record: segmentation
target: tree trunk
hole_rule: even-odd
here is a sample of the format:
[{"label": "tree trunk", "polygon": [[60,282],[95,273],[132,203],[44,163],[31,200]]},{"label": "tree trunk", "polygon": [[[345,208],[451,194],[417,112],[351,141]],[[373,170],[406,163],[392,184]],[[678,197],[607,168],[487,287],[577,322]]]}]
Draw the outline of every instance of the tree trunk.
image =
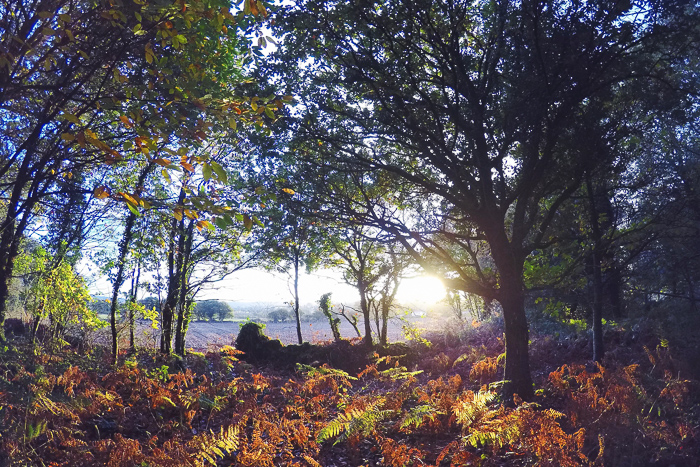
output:
[{"label": "tree trunk", "polygon": [[528,351],[529,337],[528,326],[524,306],[524,295],[522,290],[504,285],[499,301],[503,309],[505,327],[506,345],[506,358],[504,379],[506,382],[502,391],[508,398],[513,394],[517,394],[525,400],[530,400],[533,396],[533,385],[529,368],[529,356]]},{"label": "tree trunk", "polygon": [[524,303],[525,299],[524,286],[522,278],[525,255],[518,248],[518,241],[510,241],[502,228],[495,227],[492,231],[492,235],[488,238],[491,248],[492,256],[500,277],[498,290],[495,297],[502,306],[504,319],[506,360],[505,364],[503,394],[508,399],[514,394],[518,394],[523,400],[531,400],[534,394],[529,365],[529,333]]},{"label": "tree trunk", "polygon": [[194,228],[194,220],[190,220],[187,230],[182,234],[186,237],[180,242],[183,246],[182,258],[180,270],[178,273],[180,289],[179,287],[178,303],[177,307],[178,311],[175,340],[175,353],[184,358],[185,352],[185,336],[186,330],[185,326],[186,316],[188,312],[187,303],[187,291],[189,283],[188,278],[189,264],[193,238]]},{"label": "tree trunk", "polygon": [[4,229],[0,238],[0,275],[3,277],[0,277],[0,344],[4,344],[6,340],[4,325],[7,309],[7,302],[9,294],[9,288],[12,277],[12,271],[17,252],[12,249],[13,240],[14,228],[14,223],[5,222]]},{"label": "tree trunk", "polygon": [[364,324],[364,330],[365,334],[364,339],[364,343],[367,348],[372,348],[373,344],[371,326],[371,319],[369,306],[366,295],[367,293],[365,284],[364,280],[361,276],[357,281],[358,290],[360,294],[360,307],[363,314]]},{"label": "tree trunk", "polygon": [[388,342],[387,341],[387,333],[388,321],[390,309],[391,304],[388,297],[382,297],[381,302],[381,319],[380,342],[380,346],[386,346]]},{"label": "tree trunk", "polygon": [[118,303],[119,291],[124,281],[124,273],[126,265],[126,260],[129,248],[133,235],[133,228],[136,218],[135,214],[129,211],[127,218],[123,235],[119,245],[119,252],[117,260],[117,273],[114,280],[110,308],[110,321],[112,352],[112,362],[115,366],[118,361],[118,353],[119,349],[117,323],[116,318]]},{"label": "tree trunk", "polygon": [[599,362],[603,359],[604,351],[603,335],[602,324],[603,298],[602,264],[601,260],[602,236],[599,220],[598,210],[596,206],[594,189],[590,177],[586,177],[586,184],[588,195],[590,215],[590,220],[593,239],[593,250],[591,255],[592,267],[593,296],[592,317],[593,349],[593,360]]},{"label": "tree trunk", "polygon": [[299,271],[300,261],[299,252],[295,250],[294,265],[294,276],[293,280],[294,292],[294,310],[296,322],[298,341],[299,345],[303,343],[302,333],[301,330],[300,313],[299,284]]},{"label": "tree trunk", "polygon": [[[174,217],[171,222],[171,227],[168,246],[167,264],[168,270],[168,288],[166,298],[161,310],[161,335],[160,350],[162,354],[169,355],[172,351],[173,329],[173,321],[178,301],[178,296],[180,289],[180,274],[183,264],[184,234],[184,216],[179,220]],[[183,186],[179,195],[177,206],[182,206],[184,202],[186,194]]]},{"label": "tree trunk", "polygon": [[135,307],[137,304],[137,297],[140,277],[141,267],[141,263],[140,260],[137,264],[136,270],[134,275],[132,278],[132,283],[130,295],[129,318],[129,344],[131,351],[135,350]]}]

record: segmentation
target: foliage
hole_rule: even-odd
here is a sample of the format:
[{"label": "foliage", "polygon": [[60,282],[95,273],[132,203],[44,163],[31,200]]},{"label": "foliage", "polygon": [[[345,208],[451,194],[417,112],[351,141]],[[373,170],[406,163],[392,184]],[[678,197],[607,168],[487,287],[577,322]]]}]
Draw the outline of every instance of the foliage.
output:
[{"label": "foliage", "polygon": [[72,325],[77,326],[77,330],[82,333],[99,328],[106,325],[89,305],[92,300],[83,279],[75,273],[72,266],[68,262],[62,261],[55,267],[52,259],[42,247],[37,247],[20,255],[15,264],[16,273],[29,278],[29,286],[25,292],[27,298],[25,302],[25,309],[33,318],[35,322],[35,327],[44,319],[50,319],[50,332],[49,337],[58,343],[63,337],[67,327]]},{"label": "foliage", "polygon": [[[238,466],[321,465],[343,462],[349,465],[463,465],[474,462],[486,466],[519,464],[544,466],[637,465],[651,459],[691,463],[700,459],[691,408],[690,381],[679,379],[667,371],[676,363],[665,346],[647,351],[648,365],[618,365],[586,367],[572,362],[550,373],[535,403],[525,403],[517,397],[505,405],[494,390],[470,382],[455,373],[433,377],[405,368],[402,357],[381,357],[357,376],[329,367],[298,366],[297,372],[261,374],[259,369],[236,359],[241,353],[230,347],[186,357],[189,369],[174,373],[166,360],[156,354],[140,353],[122,367],[110,368],[97,349],[80,356],[69,351],[52,354],[25,352],[20,338],[0,356],[0,430],[0,454],[11,460],[9,465],[34,465],[49,457],[56,465],[234,465]],[[483,347],[469,357],[448,358],[446,369],[497,356]],[[446,359],[445,352],[432,354],[431,359]],[[365,351],[360,344],[348,351]]]},{"label": "foliage", "polygon": [[318,302],[320,311],[321,311],[328,321],[334,338],[338,342],[341,338],[339,327],[340,323],[340,318],[335,317],[332,310],[331,297],[332,293],[326,293],[321,296]]}]

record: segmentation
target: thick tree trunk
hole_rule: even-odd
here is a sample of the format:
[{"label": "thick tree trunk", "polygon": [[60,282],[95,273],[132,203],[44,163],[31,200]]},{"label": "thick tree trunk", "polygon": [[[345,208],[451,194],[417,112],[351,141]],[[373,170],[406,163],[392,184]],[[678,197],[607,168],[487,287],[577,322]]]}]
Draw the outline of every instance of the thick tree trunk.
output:
[{"label": "thick tree trunk", "polygon": [[530,400],[534,395],[529,365],[529,333],[524,303],[525,299],[525,290],[522,278],[525,255],[518,249],[519,241],[510,241],[503,230],[497,227],[493,229],[494,234],[489,238],[493,258],[500,276],[498,289],[495,297],[502,307],[505,327],[506,353],[503,394],[506,398],[510,398],[513,394],[518,394],[523,400]]},{"label": "thick tree trunk", "polygon": [[502,391],[508,398],[513,394],[517,394],[526,401],[533,397],[533,385],[530,373],[528,348],[529,342],[529,331],[524,306],[524,293],[516,288],[504,287],[502,297],[498,299],[503,309],[505,327],[506,345],[506,358],[504,379],[506,382]]},{"label": "thick tree trunk", "polygon": [[6,316],[10,282],[12,277],[13,264],[18,252],[12,252],[12,239],[14,232],[14,223],[9,223],[5,222],[4,229],[0,237],[0,327],[0,344],[5,343],[6,339],[4,328],[4,324]]}]

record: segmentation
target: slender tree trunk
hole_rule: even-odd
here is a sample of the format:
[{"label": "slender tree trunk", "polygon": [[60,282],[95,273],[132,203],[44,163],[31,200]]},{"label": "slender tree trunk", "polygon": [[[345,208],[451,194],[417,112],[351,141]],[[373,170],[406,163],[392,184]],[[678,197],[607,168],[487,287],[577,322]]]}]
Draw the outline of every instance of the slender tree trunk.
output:
[{"label": "slender tree trunk", "polygon": [[593,346],[593,360],[597,362],[601,361],[604,355],[604,348],[602,322],[603,300],[603,287],[602,272],[601,251],[602,235],[599,222],[599,216],[595,201],[595,195],[592,183],[589,176],[586,179],[586,185],[588,193],[591,225],[593,240],[593,250],[591,256],[592,265],[593,293],[592,320]]},{"label": "slender tree trunk", "polygon": [[391,303],[390,302],[389,297],[383,297],[381,301],[381,314],[382,322],[381,320],[380,343],[381,346],[386,346],[388,342],[387,337],[387,332],[389,315]]},{"label": "slender tree trunk", "polygon": [[137,303],[137,298],[140,276],[141,268],[141,264],[140,259],[137,264],[136,271],[132,280],[132,285],[130,295],[129,318],[129,345],[131,350],[135,350],[135,307]]},{"label": "slender tree trunk", "polygon": [[[162,308],[162,319],[161,340],[160,349],[161,353],[168,355],[172,352],[173,328],[173,321],[177,306],[180,287],[180,276],[183,266],[185,241],[184,216],[180,220],[173,218],[171,222],[171,230],[169,240],[169,248],[167,257],[168,269],[168,289],[165,301]],[[177,205],[182,207],[186,194],[183,186],[180,192]]]},{"label": "slender tree trunk", "polygon": [[296,322],[298,341],[299,345],[303,343],[303,339],[301,330],[300,313],[299,283],[299,278],[300,256],[298,251],[295,251],[294,264],[294,276],[293,280],[294,294],[294,310]]},{"label": "slender tree trunk", "polygon": [[190,220],[187,228],[183,235],[186,237],[180,242],[183,247],[181,266],[178,274],[179,278],[178,313],[175,340],[175,353],[183,357],[185,354],[185,325],[186,315],[188,311],[186,302],[187,297],[189,264],[194,230],[194,220]]},{"label": "slender tree trunk", "polygon": [[117,273],[114,280],[110,308],[110,323],[112,351],[112,363],[116,365],[118,361],[118,355],[119,349],[117,323],[117,311],[118,307],[119,291],[124,281],[124,275],[129,246],[133,236],[133,227],[136,219],[136,215],[129,211],[127,218],[123,235],[119,245],[119,251],[117,261]]},{"label": "slender tree trunk", "polygon": [[[118,304],[118,297],[119,291],[124,281],[124,274],[129,247],[133,236],[133,229],[136,219],[136,215],[130,211],[128,212],[124,232],[120,243],[117,264],[117,273],[113,284],[112,299],[110,306],[110,324],[112,343],[112,363],[116,365],[118,361],[118,350],[119,352],[118,334],[116,322],[116,316]],[[139,175],[136,186],[143,186],[148,175],[155,165],[154,163],[149,163],[142,171]]]},{"label": "slender tree trunk", "polygon": [[364,278],[360,277],[357,282],[358,290],[360,293],[360,307],[363,314],[364,324],[364,330],[365,334],[364,339],[364,343],[367,348],[372,348],[373,344],[371,326],[371,319],[369,306],[367,298],[367,293]]}]

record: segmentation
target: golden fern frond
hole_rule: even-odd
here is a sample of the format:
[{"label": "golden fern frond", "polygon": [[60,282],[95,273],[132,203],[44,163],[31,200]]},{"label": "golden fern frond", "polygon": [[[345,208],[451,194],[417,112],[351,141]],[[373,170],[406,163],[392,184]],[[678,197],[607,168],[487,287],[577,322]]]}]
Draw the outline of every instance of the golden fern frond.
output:
[{"label": "golden fern frond", "polygon": [[468,428],[477,420],[484,417],[485,414],[489,412],[489,404],[493,402],[498,395],[494,392],[481,390],[476,394],[472,394],[471,398],[464,399],[459,401],[453,405],[452,409],[458,423],[464,428]]},{"label": "golden fern frond", "polygon": [[238,426],[232,425],[225,429],[222,425],[220,433],[209,432],[196,436],[187,444],[196,451],[197,466],[201,466],[205,465],[205,461],[212,465],[217,465],[217,457],[222,458],[226,455],[238,450],[239,442],[238,436],[239,432]]},{"label": "golden fern frond", "polygon": [[334,445],[356,435],[367,436],[372,433],[378,423],[396,414],[395,410],[381,410],[376,408],[385,401],[381,399],[364,408],[353,408],[340,415],[326,425],[319,433],[317,437],[317,442],[322,443],[330,439],[337,437]]},{"label": "golden fern frond", "polygon": [[400,366],[401,367],[396,367],[385,370],[379,372],[380,376],[386,377],[394,381],[405,379],[412,379],[419,374],[423,373],[423,370],[413,371],[408,371],[406,367]]},{"label": "golden fern frond", "polygon": [[400,429],[404,431],[412,427],[417,428],[421,426],[426,419],[434,420],[437,415],[444,414],[444,412],[437,410],[434,406],[427,404],[414,407],[407,412],[401,421]]},{"label": "golden fern frond", "polygon": [[321,367],[315,367],[305,364],[297,363],[296,368],[297,372],[304,374],[307,378],[313,378],[319,376],[331,376],[345,379],[350,380],[357,380],[357,378],[352,376],[348,373],[342,370],[337,369],[329,367],[325,365]]},{"label": "golden fern frond", "polygon": [[495,420],[485,424],[484,426],[471,430],[468,436],[463,438],[464,443],[475,447],[484,446],[494,446],[500,448],[515,441],[518,437],[520,432],[516,423],[507,423],[507,420]]}]

